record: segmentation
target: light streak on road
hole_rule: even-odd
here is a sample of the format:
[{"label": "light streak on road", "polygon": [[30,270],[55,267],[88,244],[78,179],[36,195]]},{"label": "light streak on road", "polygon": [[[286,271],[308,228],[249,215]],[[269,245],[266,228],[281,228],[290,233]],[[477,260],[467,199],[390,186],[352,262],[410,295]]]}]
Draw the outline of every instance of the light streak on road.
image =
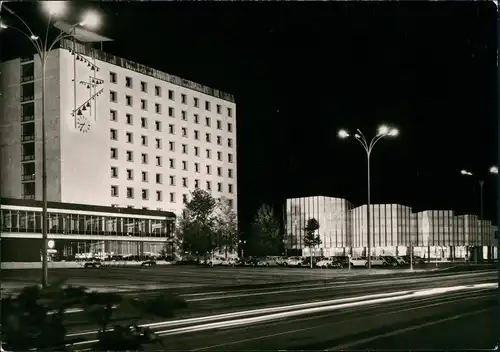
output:
[{"label": "light streak on road", "polygon": [[[278,319],[288,318],[296,316],[337,310],[342,309],[369,305],[386,303],[426,296],[436,295],[470,289],[477,288],[468,286],[455,286],[453,287],[422,290],[389,297],[358,301],[340,304],[336,304],[310,308],[301,309],[290,311],[277,313],[254,317],[198,325],[161,331],[155,331],[158,336],[167,336],[179,334],[196,332],[208,330],[240,326],[266,322]],[[491,283],[489,287],[494,288],[498,287],[496,283]],[[484,288],[485,286],[480,287]]]},{"label": "light streak on road", "polygon": [[[259,323],[298,316],[371,305],[400,301],[449,293],[467,290],[488,289],[498,288],[498,283],[484,283],[475,285],[464,285],[441,288],[435,288],[412,291],[403,291],[391,293],[369,295],[357,297],[291,305],[281,307],[267,308],[209,316],[146,324],[141,325],[141,327],[147,327],[156,329],[170,327],[168,330],[155,331],[156,335],[163,336],[175,335],[224,328],[228,328]],[[68,337],[73,337],[96,334],[98,331],[88,331],[69,334]],[[92,340],[75,343],[73,346],[85,345],[97,342],[97,340]],[[200,323],[204,323],[197,325],[184,327],[180,327],[172,329],[172,327]]]},{"label": "light streak on road", "polygon": [[[348,298],[306,303],[283,306],[250,310],[206,316],[168,321],[144,324],[140,325],[141,327],[156,328],[162,328],[174,326],[185,325],[196,323],[215,321],[219,320],[239,318],[247,316],[285,311],[289,310],[320,306],[327,304],[338,304],[346,302],[358,301],[362,300],[408,294],[413,291],[399,291],[401,292],[375,294]],[[68,337],[72,337],[97,334],[97,330],[90,331],[72,333],[67,335]]]}]

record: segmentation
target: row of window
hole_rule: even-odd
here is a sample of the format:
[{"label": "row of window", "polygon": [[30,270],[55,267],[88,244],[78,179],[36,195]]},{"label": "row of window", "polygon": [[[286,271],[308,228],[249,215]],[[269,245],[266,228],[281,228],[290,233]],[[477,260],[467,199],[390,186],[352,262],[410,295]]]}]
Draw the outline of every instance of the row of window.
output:
[{"label": "row of window", "polygon": [[[118,122],[118,114],[117,110],[110,109],[110,120],[114,122]],[[134,118],[133,114],[127,113],[125,116],[127,125],[134,125]],[[148,128],[148,121],[146,117],[141,117],[140,121],[142,128]],[[205,127],[212,127],[212,121],[210,117],[205,117]],[[161,131],[161,121],[155,120],[155,131]],[[199,114],[193,114],[193,121],[196,125],[200,123]],[[222,120],[216,120],[216,127],[218,130],[222,130]],[[174,108],[169,107],[169,117],[175,117],[175,112]],[[187,121],[187,111],[183,110],[181,112],[183,122],[184,121]],[[233,124],[229,122],[227,125],[227,132],[233,132]]]},{"label": "row of window", "polygon": [[[111,166],[111,170],[110,170],[112,178],[119,178],[119,169],[115,166]],[[126,180],[134,180],[134,169],[126,169]],[[163,184],[163,174],[159,173],[155,173],[155,180],[156,184]],[[142,182],[149,182],[149,175],[147,171],[141,171],[141,178]],[[169,186],[176,186],[176,175],[169,175]],[[189,187],[187,177],[182,177],[182,187]],[[217,192],[223,192],[223,185],[220,181],[217,184]],[[200,180],[195,178],[194,183],[194,187],[196,188],[200,187]],[[228,183],[228,193],[233,193],[233,185]],[[207,188],[211,190],[211,183],[207,180]],[[222,176],[222,170],[218,168],[219,176]],[[232,177],[232,173],[227,174]]]},{"label": "row of window", "polygon": [[[126,154],[126,161],[130,162],[134,162],[134,152],[127,149]],[[113,147],[110,150],[110,155],[111,159],[118,160],[118,149]],[[141,164],[148,164],[149,160],[149,155],[146,153],[141,153]],[[160,167],[163,166],[163,162],[162,156],[155,156],[156,166]],[[172,170],[176,168],[175,163],[175,158],[169,158],[169,166]],[[233,164],[233,155],[230,153],[228,153],[228,162]],[[223,161],[222,157],[222,153],[218,151],[217,154],[217,161]],[[188,169],[187,165],[187,161],[183,161],[183,170],[187,171]],[[199,170],[199,163],[195,162],[195,171]]]},{"label": "row of window", "polygon": [[[110,128],[110,139],[118,142],[119,136],[119,131],[116,129]],[[133,143],[133,132],[126,131],[125,133],[126,143]],[[141,146],[148,146],[148,136],[144,135],[141,135]],[[162,149],[161,139],[159,138],[155,138],[156,149]],[[211,143],[212,139],[212,135],[209,133],[205,133],[205,142]],[[227,138],[227,147],[232,148],[234,144],[232,138]],[[173,135],[175,134],[175,127],[172,123],[169,126],[169,133]],[[186,127],[182,127],[182,137],[187,137],[188,132]],[[200,135],[200,131],[194,130],[194,139],[199,140]],[[216,136],[217,144],[222,145],[222,136]],[[168,142],[172,145],[175,142]]]},{"label": "row of window", "polygon": [[[135,189],[132,187],[126,187],[126,198],[131,199],[135,199]],[[142,200],[150,200],[150,189],[141,189],[141,196]],[[111,197],[119,197],[119,185],[111,185]],[[164,201],[163,196],[163,191],[157,190],[154,192],[156,201]],[[176,203],[176,192],[168,192],[169,203]],[[182,199],[183,203],[188,202],[188,194],[182,194]],[[233,199],[227,199],[228,204],[232,209],[233,205]],[[207,181],[207,185],[206,189],[211,192],[211,185],[210,181]],[[127,207],[132,208],[132,205]]]},{"label": "row of window", "polygon": [[[119,169],[115,166],[111,166],[111,178],[119,178]],[[157,184],[163,184],[163,173],[155,173],[155,179]],[[134,180],[134,169],[126,169],[127,180]],[[223,177],[223,171],[222,167],[216,167],[218,177]],[[143,176],[142,177],[143,182],[148,182],[147,171],[141,171]],[[212,173],[212,169],[210,165],[206,165],[206,173],[210,176]],[[233,169],[228,169],[227,177],[233,179]],[[198,163],[195,163],[195,171],[200,173],[200,167]],[[187,171],[187,162],[183,160],[183,166],[186,165],[186,169],[183,171]],[[170,176],[171,178],[176,176]],[[172,186],[172,181],[171,184]]]},{"label": "row of window", "polygon": [[[130,218],[122,218],[119,216],[104,216],[54,213],[50,212],[47,218],[47,227],[48,233],[82,234],[95,234],[103,232],[107,233],[111,232],[126,233],[138,233],[156,235],[168,235],[173,232],[174,224],[173,220],[144,219]],[[41,229],[42,225],[42,211],[27,211],[1,210],[1,218],[2,228],[7,231],[26,232]]]},{"label": "row of window", "polygon": [[[144,93],[148,93],[148,83],[144,81],[140,81],[140,91]],[[126,76],[125,79],[125,87],[133,89],[133,78]],[[156,97],[162,97],[162,90],[160,86],[156,85],[154,87],[154,92]],[[114,72],[110,72],[110,83],[117,84],[117,74]],[[175,92],[172,90],[168,90],[168,99],[174,101],[176,100]],[[183,93],[180,94],[181,104],[188,104],[187,99],[188,101],[187,95]],[[193,96],[193,105],[195,108],[199,108],[199,98]],[[210,101],[205,101],[205,110],[210,111],[212,110],[212,105]],[[220,104],[216,104],[216,110],[217,114],[222,114],[222,107]],[[226,111],[228,117],[232,117],[232,109],[228,106]]]}]

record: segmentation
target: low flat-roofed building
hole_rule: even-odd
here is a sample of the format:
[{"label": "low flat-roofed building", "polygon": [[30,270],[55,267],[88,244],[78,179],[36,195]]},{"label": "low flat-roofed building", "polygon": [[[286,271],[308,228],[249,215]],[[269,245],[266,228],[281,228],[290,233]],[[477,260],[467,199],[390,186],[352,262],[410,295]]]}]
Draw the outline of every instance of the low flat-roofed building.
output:
[{"label": "low flat-roofed building", "polygon": [[[136,255],[142,256],[153,253],[159,254],[164,251],[168,255],[172,255],[174,250],[173,237],[175,226],[175,214],[171,212],[122,208],[69,203],[48,202],[48,238],[53,246],[50,250],[51,258],[61,260],[71,260],[87,256],[100,257]],[[2,198],[0,211],[1,227],[1,262],[31,262],[40,261],[42,245],[42,202],[34,200],[26,200]]]}]

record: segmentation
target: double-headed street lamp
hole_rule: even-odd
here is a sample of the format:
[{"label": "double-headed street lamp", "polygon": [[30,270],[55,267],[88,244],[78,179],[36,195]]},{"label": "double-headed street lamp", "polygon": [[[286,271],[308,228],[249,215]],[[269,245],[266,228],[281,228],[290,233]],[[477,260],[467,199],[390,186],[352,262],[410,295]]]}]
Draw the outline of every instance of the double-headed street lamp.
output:
[{"label": "double-headed street lamp", "polygon": [[[480,219],[481,227],[480,225],[481,237],[481,246],[484,246],[484,238],[483,217],[483,195],[484,179],[481,177],[479,177],[471,172],[467,170],[463,169],[462,171],[461,169],[461,174],[465,176],[475,177],[479,183],[480,189]],[[491,166],[488,170],[490,174],[498,174],[498,167],[496,166]],[[477,254],[476,252],[475,261],[477,264]]]},{"label": "double-headed street lamp", "polygon": [[370,167],[370,157],[373,149],[377,142],[386,137],[396,137],[399,133],[398,129],[383,125],[378,128],[378,132],[369,143],[364,135],[358,128],[352,136],[347,130],[343,129],[338,131],[338,138],[344,139],[352,137],[360,143],[363,147],[366,152],[367,158],[367,231],[368,269],[371,269],[371,244],[370,221],[370,198],[371,194]]},{"label": "double-headed street lamp", "polygon": [[241,257],[243,260],[244,256],[244,247],[246,244],[246,240],[241,240],[241,238],[238,242],[240,246],[241,250]]},{"label": "double-headed street lamp", "polygon": [[39,57],[41,64],[41,129],[42,151],[42,200],[43,204],[42,215],[42,287],[48,286],[48,263],[47,256],[48,242],[47,229],[48,225],[47,212],[47,169],[45,121],[45,83],[46,65],[51,51],[61,40],[74,37],[77,27],[97,27],[100,21],[99,17],[95,12],[89,11],[85,13],[81,21],[69,27],[69,31],[61,31],[51,42],[49,39],[49,32],[53,24],[52,20],[59,17],[64,14],[68,2],[64,1],[43,1],[39,3],[48,16],[47,26],[43,37],[38,36],[24,20],[12,10],[6,6],[0,3],[0,8],[5,10],[14,17],[22,24],[21,29],[6,22],[0,22],[0,29],[4,30],[9,29],[13,29],[25,36],[33,45]]}]

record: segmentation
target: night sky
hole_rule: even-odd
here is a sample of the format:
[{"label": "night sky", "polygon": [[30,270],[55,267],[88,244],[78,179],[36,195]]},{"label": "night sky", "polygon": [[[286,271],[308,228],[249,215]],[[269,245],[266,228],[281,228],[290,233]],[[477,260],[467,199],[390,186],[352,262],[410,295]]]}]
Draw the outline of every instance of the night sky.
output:
[{"label": "night sky", "polygon": [[[300,3],[152,3],[113,3],[87,2],[103,15],[103,25],[98,32],[114,39],[114,43],[105,45],[104,50],[158,69],[235,94],[237,103],[239,214],[244,230],[261,202],[274,204],[278,213],[285,198],[315,195],[343,197],[357,204],[366,203],[366,155],[356,141],[342,141],[337,138],[338,128],[360,129],[371,138],[381,122],[400,128],[399,138],[382,140],[374,150],[372,158],[372,203],[401,203],[418,209],[452,209],[458,212],[479,212],[479,189],[475,180],[459,175],[462,168],[485,174],[485,218],[494,218],[496,193],[494,178],[486,175],[486,170],[497,161],[496,76],[496,9],[493,3],[423,2],[394,3],[342,2]],[[3,59],[17,55],[30,46],[15,33],[2,36]],[[9,5],[36,27],[42,23],[43,15],[35,3],[15,4]],[[72,4],[72,11],[77,14],[85,5]]]}]

